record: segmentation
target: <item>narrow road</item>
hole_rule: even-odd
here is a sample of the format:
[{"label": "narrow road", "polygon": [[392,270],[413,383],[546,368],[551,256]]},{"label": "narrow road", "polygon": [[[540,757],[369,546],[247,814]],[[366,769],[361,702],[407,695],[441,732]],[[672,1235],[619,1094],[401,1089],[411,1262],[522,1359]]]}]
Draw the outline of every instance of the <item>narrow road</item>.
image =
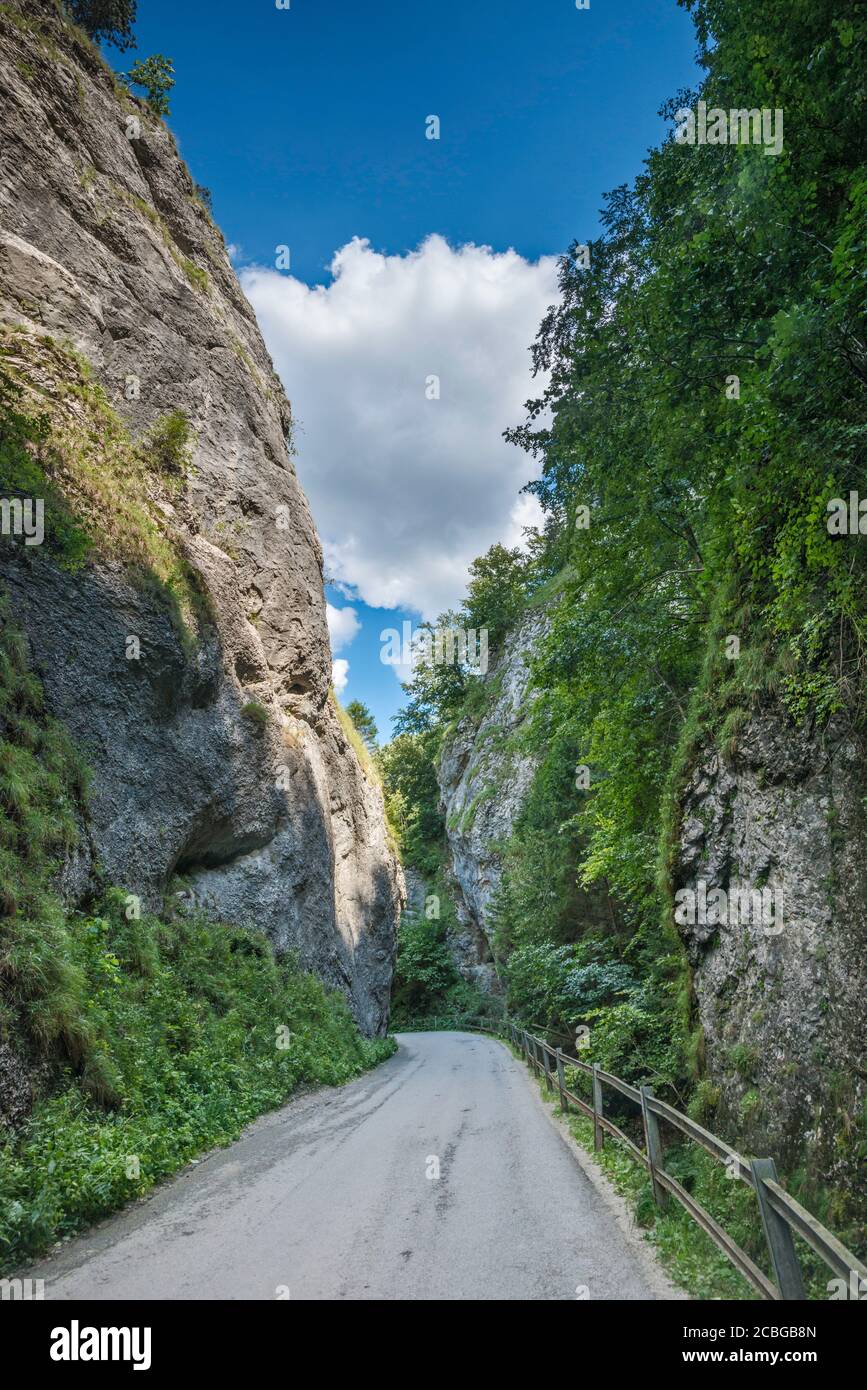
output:
[{"label": "narrow road", "polygon": [[402,1034],[399,1052],[383,1066],[340,1089],[319,1091],[255,1122],[237,1143],[189,1169],[141,1203],[79,1238],[30,1274],[44,1279],[46,1299],[555,1299],[643,1299],[674,1297],[636,1237],[625,1233],[546,1115],[526,1071],[501,1044],[487,1037],[458,1033]]}]

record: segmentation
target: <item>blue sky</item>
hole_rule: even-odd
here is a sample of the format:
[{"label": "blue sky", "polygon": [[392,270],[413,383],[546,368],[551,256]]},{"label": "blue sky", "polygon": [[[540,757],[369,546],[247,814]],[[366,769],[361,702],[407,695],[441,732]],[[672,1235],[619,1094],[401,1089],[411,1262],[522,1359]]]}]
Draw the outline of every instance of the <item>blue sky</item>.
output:
[{"label": "blue sky", "polygon": [[[657,109],[669,95],[696,80],[692,23],[674,0],[596,0],[579,12],[571,0],[445,0],[425,5],[402,0],[293,0],[287,11],[266,0],[140,0],[135,54],[108,54],[117,69],[156,51],[173,58],[177,80],[169,122],[195,178],[212,189],[214,214],[229,242],[299,421],[298,468],[341,588],[328,590],[334,607],[353,606],[359,627],[339,655],[350,664],[343,700],[364,699],[385,735],[402,696],[393,670],[379,662],[379,633],[459,595],[466,562],[522,520],[517,491],[531,473],[528,458],[507,458],[499,432],[520,418],[519,403],[533,392],[526,353],[537,321],[552,296],[554,258],[572,241],[595,236],[603,192],[635,177],[646,151],[667,133]],[[443,378],[443,402],[426,402],[420,384],[433,372]],[[275,247],[291,247],[291,272],[275,270]],[[441,139],[425,140],[425,119],[440,116]],[[421,344],[409,378],[408,344]],[[467,243],[491,252],[458,256]],[[473,371],[476,358],[490,364],[485,375]],[[377,374],[365,377],[372,356]]]}]

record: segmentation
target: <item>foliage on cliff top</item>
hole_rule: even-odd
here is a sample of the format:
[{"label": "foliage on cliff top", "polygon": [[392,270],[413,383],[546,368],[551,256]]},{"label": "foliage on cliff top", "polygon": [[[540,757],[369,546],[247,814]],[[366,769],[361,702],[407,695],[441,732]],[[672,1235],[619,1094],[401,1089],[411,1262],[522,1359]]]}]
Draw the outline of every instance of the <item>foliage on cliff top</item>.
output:
[{"label": "foliage on cliff top", "polygon": [[346,712],[372,756],[375,752],[378,744],[378,730],[373,715],[367,706],[358,700],[353,700],[346,708]]},{"label": "foliage on cliff top", "polygon": [[63,6],[73,21],[96,43],[109,42],[122,51],[135,46],[133,28],[136,18],[137,0],[63,0]]},{"label": "foliage on cliff top", "polygon": [[353,749],[366,778],[374,785],[381,786],[381,777],[377,762],[373,757],[355,723],[336,695],[334,688],[329,687],[329,697],[338,719],[342,732]]}]

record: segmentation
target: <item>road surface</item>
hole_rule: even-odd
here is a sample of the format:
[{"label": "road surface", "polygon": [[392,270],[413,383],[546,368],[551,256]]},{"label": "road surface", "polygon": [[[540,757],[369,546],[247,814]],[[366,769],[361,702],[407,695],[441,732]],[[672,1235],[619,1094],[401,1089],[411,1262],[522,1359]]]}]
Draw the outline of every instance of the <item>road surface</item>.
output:
[{"label": "road surface", "polygon": [[533,1081],[503,1045],[485,1036],[457,1033],[402,1034],[399,1052],[382,1066],[340,1089],[317,1091],[255,1122],[236,1143],[186,1170],[151,1196],[69,1244],[29,1274],[45,1280],[45,1299],[388,1299],[638,1299],[675,1297],[637,1237],[624,1230],[544,1111]]}]

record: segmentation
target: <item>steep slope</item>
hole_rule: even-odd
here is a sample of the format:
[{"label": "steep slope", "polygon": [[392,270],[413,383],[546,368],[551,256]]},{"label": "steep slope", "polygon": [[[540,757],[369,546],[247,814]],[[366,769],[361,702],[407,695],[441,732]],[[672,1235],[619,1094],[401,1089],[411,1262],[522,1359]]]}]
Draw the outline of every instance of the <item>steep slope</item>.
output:
[{"label": "steep slope", "polygon": [[[23,393],[20,409],[47,416],[47,440],[31,452],[44,478],[46,542],[28,547],[21,536],[0,537],[0,573],[52,714],[65,724],[93,770],[86,830],[62,880],[70,903],[83,900],[96,882],[112,882],[153,908],[168,888],[220,919],[265,930],[278,947],[297,950],[301,964],[346,993],[363,1032],[385,1031],[402,880],[385,825],[381,791],[360,767],[329,698],[330,664],[319,542],[289,455],[291,413],[223,244],[165,125],[123,90],[94,49],[45,2],[14,0],[0,10],[0,87],[5,135],[0,146],[0,368]],[[180,413],[190,422],[189,450],[168,447]],[[78,527],[91,544],[83,564],[64,547]]]}]

